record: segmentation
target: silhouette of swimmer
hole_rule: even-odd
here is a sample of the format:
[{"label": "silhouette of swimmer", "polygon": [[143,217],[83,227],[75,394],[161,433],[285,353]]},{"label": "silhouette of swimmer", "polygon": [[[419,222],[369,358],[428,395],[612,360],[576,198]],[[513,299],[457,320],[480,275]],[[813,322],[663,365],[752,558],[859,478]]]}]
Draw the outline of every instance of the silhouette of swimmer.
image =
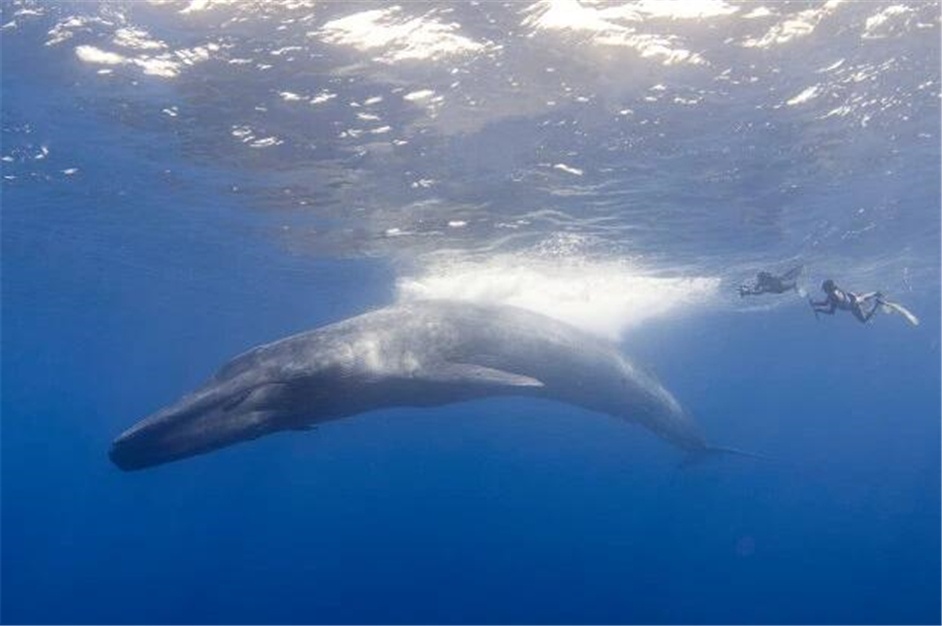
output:
[{"label": "silhouette of swimmer", "polygon": [[801,272],[804,266],[798,266],[781,275],[777,276],[765,271],[758,272],[755,283],[751,285],[745,283],[739,287],[739,294],[742,298],[748,295],[760,295],[766,293],[780,294],[792,290],[798,290],[797,283],[797,278]]},{"label": "silhouette of swimmer", "polygon": [[[837,310],[850,310],[861,323],[867,323],[880,307],[882,295],[880,292],[871,292],[863,294],[859,294],[842,290],[830,278],[822,282],[822,289],[826,295],[825,299],[819,302],[808,300],[816,316],[820,313],[831,315]],[[868,310],[864,310],[865,305],[872,300],[873,304]]]},{"label": "silhouette of swimmer", "polygon": [[[809,299],[809,303],[816,316],[820,313],[831,315],[838,309],[851,311],[861,323],[866,323],[880,309],[888,313],[896,313],[901,315],[913,326],[919,325],[918,317],[899,303],[886,300],[881,292],[872,292],[861,294],[845,291],[836,286],[833,280],[827,279],[822,284],[822,289],[826,295],[825,301],[817,302]],[[872,300],[873,304],[868,310],[864,311],[866,304]]]}]

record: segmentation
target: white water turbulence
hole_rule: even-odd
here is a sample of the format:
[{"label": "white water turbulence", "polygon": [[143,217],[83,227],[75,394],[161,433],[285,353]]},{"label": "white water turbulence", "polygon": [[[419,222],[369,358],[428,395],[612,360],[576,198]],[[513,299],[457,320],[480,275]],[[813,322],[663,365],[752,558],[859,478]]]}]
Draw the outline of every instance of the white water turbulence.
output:
[{"label": "white water turbulence", "polygon": [[[648,321],[716,306],[744,313],[806,305],[800,292],[819,298],[821,281],[828,277],[850,291],[881,291],[925,318],[939,286],[939,22],[938,3],[895,0],[755,3],[747,0],[533,0],[504,3],[349,3],[312,0],[153,0],[149,2],[57,3],[11,0],[0,7],[6,65],[42,62],[74,72],[66,99],[119,129],[121,147],[85,162],[65,157],[33,119],[8,120],[1,157],[4,184],[79,184],[98,162],[128,158],[127,141],[138,140],[143,178],[184,188],[188,166],[213,170],[202,196],[225,191],[223,204],[253,223],[253,237],[271,238],[303,255],[339,259],[370,258],[402,270],[395,288],[399,298],[446,297],[516,305],[548,314],[609,337],[619,337]],[[803,265],[798,294],[742,299],[736,288],[760,271],[779,272]],[[175,150],[155,161],[150,147],[163,141]]]},{"label": "white water turbulence", "polygon": [[397,294],[400,300],[410,300],[439,298],[516,306],[555,318],[597,335],[618,341],[645,322],[672,315],[680,315],[718,303],[719,278],[706,276],[663,277],[647,274],[623,260],[596,261],[578,258],[548,259],[522,254],[507,254],[480,261],[446,261],[433,264],[417,275],[397,281]]}]

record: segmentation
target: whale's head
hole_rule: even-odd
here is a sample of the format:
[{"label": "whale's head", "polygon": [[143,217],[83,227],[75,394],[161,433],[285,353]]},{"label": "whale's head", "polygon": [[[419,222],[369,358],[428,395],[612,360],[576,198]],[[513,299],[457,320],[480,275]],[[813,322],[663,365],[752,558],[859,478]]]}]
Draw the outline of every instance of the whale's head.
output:
[{"label": "whale's head", "polygon": [[149,416],[121,434],[113,441],[109,454],[111,460],[123,470],[137,470],[212,451],[235,443],[254,439],[266,434],[293,427],[284,412],[286,385],[275,382],[251,382],[232,380],[224,384],[210,385]]}]

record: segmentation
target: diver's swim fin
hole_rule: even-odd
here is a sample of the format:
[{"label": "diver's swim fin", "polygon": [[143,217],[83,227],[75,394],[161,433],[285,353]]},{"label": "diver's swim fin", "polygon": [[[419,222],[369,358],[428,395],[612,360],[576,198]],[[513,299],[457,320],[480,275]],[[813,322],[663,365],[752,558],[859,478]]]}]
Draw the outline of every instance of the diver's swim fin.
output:
[{"label": "diver's swim fin", "polygon": [[901,305],[897,303],[889,301],[879,298],[878,301],[884,312],[891,313],[897,313],[903,316],[908,322],[914,326],[918,326],[920,322],[917,316]]}]

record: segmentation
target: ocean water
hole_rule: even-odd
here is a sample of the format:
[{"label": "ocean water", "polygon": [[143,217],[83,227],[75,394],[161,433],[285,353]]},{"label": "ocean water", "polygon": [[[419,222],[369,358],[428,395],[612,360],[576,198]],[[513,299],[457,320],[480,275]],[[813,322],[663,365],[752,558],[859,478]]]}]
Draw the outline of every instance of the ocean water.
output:
[{"label": "ocean water", "polygon": [[[158,1],[42,3],[4,0],[2,10],[2,530],[0,621],[13,623],[940,623],[940,11],[935,2],[528,1],[456,3]],[[524,306],[604,336],[656,372],[715,443],[762,453],[767,460],[724,458],[682,468],[683,454],[636,425],[562,404],[522,398],[490,399],[431,409],[392,408],[334,422],[307,433],[279,434],[140,472],[123,473],[108,460],[109,443],[122,430],[200,384],[224,361],[252,346],[401,300],[448,298]],[[739,298],[736,287],[760,270],[782,271],[802,263],[801,292],[818,299],[825,277],[852,291],[880,290],[921,317],[920,326],[881,312],[864,326],[846,312],[814,318],[802,294]]]}]

